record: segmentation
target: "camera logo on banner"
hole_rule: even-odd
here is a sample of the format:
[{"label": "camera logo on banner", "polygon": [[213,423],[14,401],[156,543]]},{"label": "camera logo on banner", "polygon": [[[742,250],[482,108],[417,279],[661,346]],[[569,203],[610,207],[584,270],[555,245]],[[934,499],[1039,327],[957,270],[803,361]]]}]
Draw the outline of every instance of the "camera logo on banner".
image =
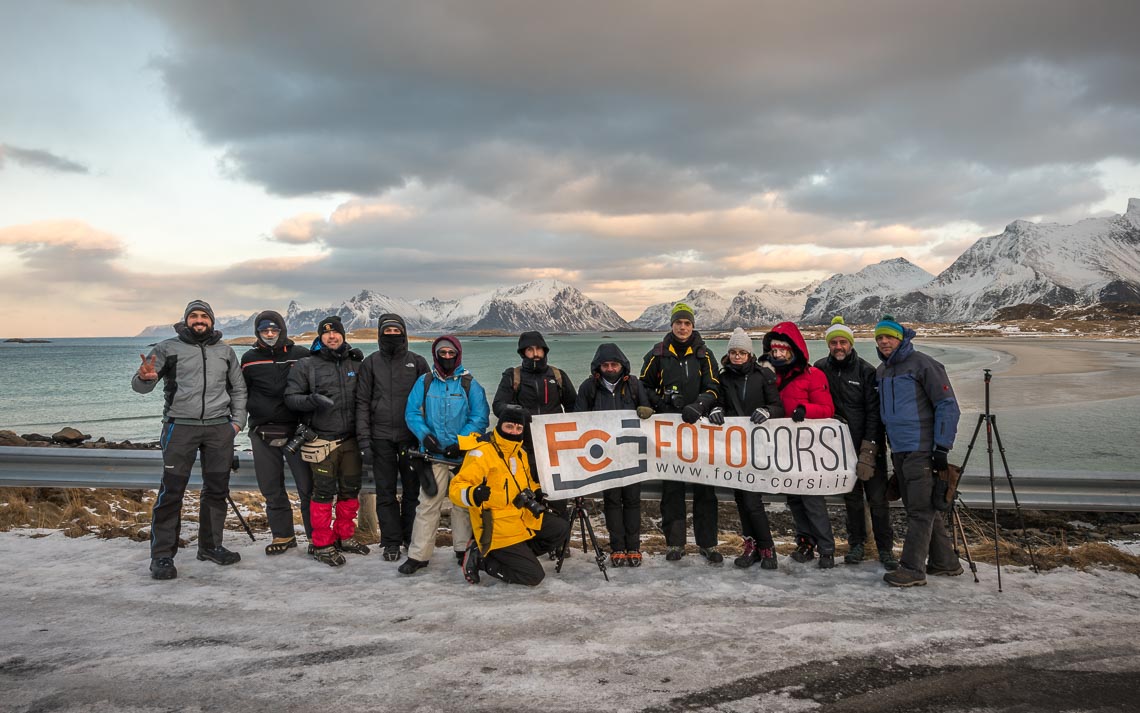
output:
[{"label": "camera logo on banner", "polygon": [[616,434],[599,429],[592,429],[579,433],[575,423],[549,423],[544,426],[552,478],[557,489],[571,489],[648,472],[647,448],[649,439],[641,429],[639,418],[621,420],[622,430]]}]

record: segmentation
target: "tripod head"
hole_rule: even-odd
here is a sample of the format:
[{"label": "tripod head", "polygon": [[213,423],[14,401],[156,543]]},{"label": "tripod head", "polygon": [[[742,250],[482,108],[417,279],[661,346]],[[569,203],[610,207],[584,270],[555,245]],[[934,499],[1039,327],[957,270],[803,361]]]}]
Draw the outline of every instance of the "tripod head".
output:
[{"label": "tripod head", "polygon": [[987,368],[983,368],[984,376],[984,380],[987,385],[989,384],[992,378],[991,369]]}]

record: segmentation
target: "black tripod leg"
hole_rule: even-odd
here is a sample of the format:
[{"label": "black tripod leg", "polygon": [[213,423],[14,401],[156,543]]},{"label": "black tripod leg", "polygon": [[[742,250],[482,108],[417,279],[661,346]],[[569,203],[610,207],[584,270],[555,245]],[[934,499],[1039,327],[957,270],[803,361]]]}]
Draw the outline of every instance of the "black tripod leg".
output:
[{"label": "black tripod leg", "polygon": [[1022,536],[1030,555],[1032,569],[1035,573],[1039,573],[1032,544],[1027,535],[1025,522],[1016,492],[1011,472],[1007,461],[1004,447],[996,423],[996,416],[990,415],[994,438],[998,445],[999,452],[1019,521],[1022,532]]},{"label": "black tripod leg", "polygon": [[231,508],[249,537],[250,537],[251,541],[256,542],[254,535],[250,527],[239,511],[232,497],[227,493],[226,498]]},{"label": "black tripod leg", "polygon": [[965,457],[964,457],[960,467],[961,472],[965,473],[966,467],[980,431],[981,426],[985,419],[985,414],[979,414],[978,420],[968,445]]},{"label": "black tripod leg", "polygon": [[595,555],[595,560],[606,581],[609,582],[606,564],[606,557],[599,545],[592,527],[592,524],[587,517],[585,508],[583,506],[580,510],[582,519],[583,529],[583,539],[585,543],[586,532],[588,534],[589,540],[593,547]]},{"label": "black tripod leg", "polygon": [[[977,572],[977,567],[970,552],[965,532],[958,509],[955,506],[951,511],[953,527],[955,531],[955,546],[959,535],[961,537],[962,545],[965,552],[969,568],[973,575],[975,583],[979,583]],[[955,552],[957,555],[957,550],[955,547]]]}]

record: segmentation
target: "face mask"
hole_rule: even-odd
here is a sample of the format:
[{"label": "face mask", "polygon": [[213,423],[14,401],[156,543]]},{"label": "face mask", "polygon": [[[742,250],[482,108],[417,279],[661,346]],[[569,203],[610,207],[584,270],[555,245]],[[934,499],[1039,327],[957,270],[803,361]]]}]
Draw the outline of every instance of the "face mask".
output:
[{"label": "face mask", "polygon": [[379,345],[381,350],[389,355],[404,345],[404,335],[400,334],[382,334],[379,339]]},{"label": "face mask", "polygon": [[507,434],[502,429],[502,422],[500,421],[496,426],[495,430],[499,437],[505,440],[513,442],[521,442],[523,439],[523,433],[515,434]]},{"label": "face mask", "polygon": [[616,383],[621,377],[622,373],[620,370],[615,372],[600,371],[602,377],[607,381],[611,383]]},{"label": "face mask", "polygon": [[278,341],[280,337],[279,333],[269,337],[263,334],[259,334],[259,337],[263,344],[267,346],[271,347],[275,346]]},{"label": "face mask", "polygon": [[442,373],[448,375],[454,372],[455,369],[458,364],[458,356],[445,358],[437,356],[435,359],[437,366]]}]

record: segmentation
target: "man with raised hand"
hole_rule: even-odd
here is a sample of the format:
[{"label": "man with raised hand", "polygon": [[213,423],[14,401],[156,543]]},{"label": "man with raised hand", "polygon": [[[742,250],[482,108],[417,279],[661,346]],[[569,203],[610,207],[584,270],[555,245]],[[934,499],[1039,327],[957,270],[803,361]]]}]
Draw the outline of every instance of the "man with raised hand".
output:
[{"label": "man with raised hand", "polygon": [[891,452],[892,463],[907,515],[907,530],[898,570],[884,574],[884,580],[893,587],[925,586],[927,575],[955,577],[964,571],[953,550],[945,524],[932,503],[935,472],[947,469],[947,457],[955,440],[960,413],[956,398],[943,365],[931,357],[916,351],[913,344],[914,330],[904,327],[887,314],[875,327],[875,339],[881,363],[877,370],[881,414]]},{"label": "man with raised hand", "polygon": [[153,578],[163,580],[177,578],[177,570],[173,561],[178,549],[182,501],[196,456],[200,451],[203,482],[200,501],[197,559],[227,566],[239,562],[240,555],[223,547],[222,542],[235,435],[245,426],[247,393],[239,361],[233,349],[222,341],[222,333],[214,329],[215,319],[211,306],[202,299],[187,303],[182,321],[173,326],[178,336],[158,343],[147,356],[140,355],[142,363],[132,378],[132,390],[144,394],[151,392],[162,378],[164,385],[163,425],[161,435],[164,469],[162,482],[152,513],[150,573]]}]

